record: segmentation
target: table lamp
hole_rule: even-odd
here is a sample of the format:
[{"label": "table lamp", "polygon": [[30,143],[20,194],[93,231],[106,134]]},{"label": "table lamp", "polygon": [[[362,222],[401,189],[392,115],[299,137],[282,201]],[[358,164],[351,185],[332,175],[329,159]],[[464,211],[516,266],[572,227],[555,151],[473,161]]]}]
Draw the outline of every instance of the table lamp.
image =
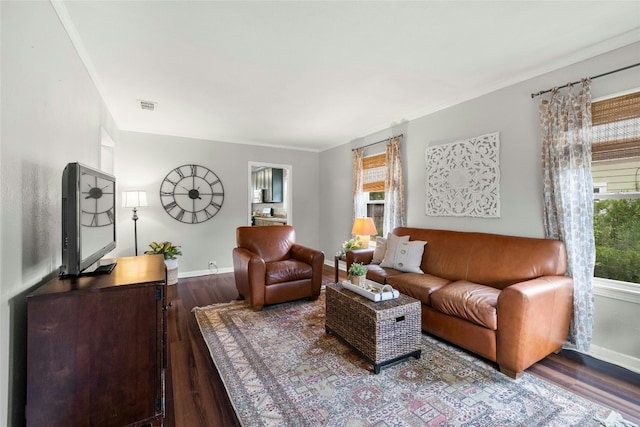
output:
[{"label": "table lamp", "polygon": [[372,218],[368,217],[357,217],[354,222],[352,230],[352,234],[357,236],[363,244],[363,248],[368,248],[370,239],[370,235],[377,235],[377,230]]},{"label": "table lamp", "polygon": [[137,223],[138,217],[137,212],[137,208],[140,207],[148,206],[147,202],[146,191],[124,191],[123,194],[123,207],[128,208],[133,208],[133,214],[132,219],[134,222],[134,229],[135,251],[135,255],[138,256],[137,235]]}]

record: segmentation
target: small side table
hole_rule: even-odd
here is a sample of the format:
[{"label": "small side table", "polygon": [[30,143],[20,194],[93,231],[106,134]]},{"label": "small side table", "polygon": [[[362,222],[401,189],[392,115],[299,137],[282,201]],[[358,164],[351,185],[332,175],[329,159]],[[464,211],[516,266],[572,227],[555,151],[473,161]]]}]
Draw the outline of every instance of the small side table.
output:
[{"label": "small side table", "polygon": [[339,261],[346,261],[346,256],[340,256],[336,255],[335,257],[334,255],[335,269],[335,281],[333,282],[338,283],[339,281]]}]

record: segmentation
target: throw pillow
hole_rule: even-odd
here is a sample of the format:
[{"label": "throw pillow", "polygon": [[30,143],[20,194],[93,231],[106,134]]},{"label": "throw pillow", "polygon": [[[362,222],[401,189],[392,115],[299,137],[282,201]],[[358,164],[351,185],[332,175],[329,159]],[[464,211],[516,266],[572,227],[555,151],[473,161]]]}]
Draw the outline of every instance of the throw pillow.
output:
[{"label": "throw pillow", "polygon": [[420,267],[425,245],[428,243],[424,241],[397,241],[393,253],[392,251],[389,242],[388,243],[387,255],[381,264],[382,267],[390,267],[403,272],[419,273],[422,274],[423,272]]},{"label": "throw pillow", "polygon": [[394,261],[396,257],[397,248],[400,243],[409,241],[409,236],[397,236],[391,233],[388,233],[386,241],[386,250],[382,260],[380,264],[381,267],[394,268]]},{"label": "throw pillow", "polygon": [[376,237],[376,246],[371,263],[374,264],[380,264],[384,258],[386,252],[387,246],[387,239],[382,237]]}]

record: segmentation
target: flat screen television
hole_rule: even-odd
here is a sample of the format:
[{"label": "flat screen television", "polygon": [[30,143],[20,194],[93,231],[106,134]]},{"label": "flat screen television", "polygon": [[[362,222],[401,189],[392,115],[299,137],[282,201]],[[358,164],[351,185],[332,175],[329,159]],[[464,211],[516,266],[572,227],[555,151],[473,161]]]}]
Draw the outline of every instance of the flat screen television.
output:
[{"label": "flat screen television", "polygon": [[60,268],[60,276],[76,276],[86,274],[110,273],[115,266],[114,260],[100,261],[105,255],[116,247],[115,185],[116,181],[114,176],[79,163],[69,163],[65,168],[62,175],[62,264]]}]

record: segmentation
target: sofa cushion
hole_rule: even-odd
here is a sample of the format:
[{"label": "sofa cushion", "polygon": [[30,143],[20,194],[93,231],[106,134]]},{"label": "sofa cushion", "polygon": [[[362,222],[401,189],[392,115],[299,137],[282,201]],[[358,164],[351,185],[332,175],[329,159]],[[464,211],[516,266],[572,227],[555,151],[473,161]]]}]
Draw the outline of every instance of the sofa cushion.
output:
[{"label": "sofa cushion", "polygon": [[432,293],[451,282],[448,280],[427,274],[411,273],[406,273],[387,277],[387,283],[390,285],[401,293],[420,300],[424,305],[431,305],[430,297]]},{"label": "sofa cushion", "polygon": [[376,264],[366,264],[367,272],[367,279],[372,280],[378,283],[382,284],[386,284],[387,278],[392,276],[404,274],[404,273],[397,270],[392,269],[388,268],[383,268]]},{"label": "sofa cushion", "polygon": [[266,274],[265,283],[267,286],[272,284],[312,278],[312,267],[311,265],[295,259],[289,259],[285,260],[265,263]]},{"label": "sofa cushion", "polygon": [[497,330],[497,316],[496,309],[497,301],[501,291],[491,287],[466,281],[458,281],[445,286],[431,294],[431,304],[433,308],[444,313],[462,318],[471,322],[493,330]]},{"label": "sofa cushion", "polygon": [[387,250],[384,258],[380,265],[382,267],[392,268],[400,271],[414,273],[423,273],[420,266],[426,242],[422,241],[408,241],[408,236],[398,237],[390,235],[387,244]]}]

